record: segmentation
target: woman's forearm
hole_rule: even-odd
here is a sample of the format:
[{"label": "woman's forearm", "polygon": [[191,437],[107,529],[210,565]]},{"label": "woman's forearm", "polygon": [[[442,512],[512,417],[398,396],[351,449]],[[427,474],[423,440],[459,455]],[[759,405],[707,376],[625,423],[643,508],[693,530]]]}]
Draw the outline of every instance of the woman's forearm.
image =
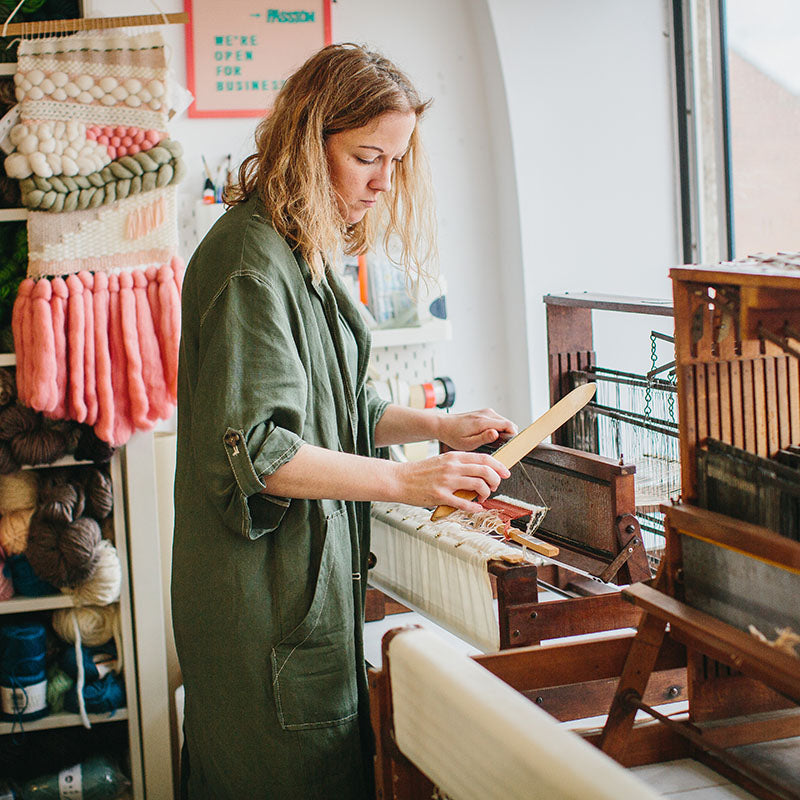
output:
[{"label": "woman's forearm", "polygon": [[373,500],[394,501],[399,499],[397,486],[396,463],[383,459],[370,458],[326,449],[304,443],[291,459],[269,476],[263,479],[266,493],[283,497],[312,499],[331,498],[346,500]]},{"label": "woman's forearm", "polygon": [[382,415],[375,428],[375,446],[382,447],[395,444],[438,439],[440,422],[443,415],[439,412],[431,409],[426,410],[409,408],[401,405],[390,404]]}]

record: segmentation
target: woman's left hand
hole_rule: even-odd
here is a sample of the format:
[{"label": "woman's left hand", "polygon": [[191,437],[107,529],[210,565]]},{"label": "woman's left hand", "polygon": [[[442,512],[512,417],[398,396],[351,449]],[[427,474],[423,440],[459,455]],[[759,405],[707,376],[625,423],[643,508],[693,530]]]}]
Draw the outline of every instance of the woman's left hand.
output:
[{"label": "woman's left hand", "polygon": [[507,439],[515,435],[518,431],[514,423],[498,414],[493,409],[485,409],[477,411],[457,414],[442,415],[439,425],[439,440],[454,450],[471,451],[482,445],[494,442],[501,438]]}]

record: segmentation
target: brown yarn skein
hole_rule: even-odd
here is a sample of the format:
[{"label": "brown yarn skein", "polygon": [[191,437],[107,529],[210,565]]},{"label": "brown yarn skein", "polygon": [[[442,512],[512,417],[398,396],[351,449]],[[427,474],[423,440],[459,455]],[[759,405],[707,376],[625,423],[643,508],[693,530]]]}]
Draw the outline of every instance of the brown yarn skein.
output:
[{"label": "brown yarn skein", "polygon": [[88,514],[98,520],[102,520],[109,516],[113,507],[113,493],[111,480],[105,473],[97,469],[92,469],[89,473],[86,480],[86,506]]},{"label": "brown yarn skein", "polygon": [[0,368],[0,406],[7,406],[16,400],[17,393],[16,390],[16,383],[14,373],[10,370],[4,368]]},{"label": "brown yarn skein", "polygon": [[11,448],[13,456],[22,464],[46,464],[51,463],[66,454],[66,441],[63,434],[56,430],[45,428],[40,428],[35,430],[15,435],[11,441]]},{"label": "brown yarn skein", "polygon": [[0,474],[10,474],[19,470],[19,464],[13,456],[9,443],[5,441],[0,440]]},{"label": "brown yarn skein", "polygon": [[38,509],[37,513],[40,518],[53,523],[67,525],[82,516],[85,508],[85,493],[83,487],[79,484],[67,483],[40,488]]},{"label": "brown yarn skein", "polygon": [[42,519],[37,511],[31,521],[26,555],[35,573],[44,580],[59,588],[78,586],[91,578],[95,572],[100,554],[99,547],[101,536],[99,524],[91,518],[82,517],[67,525],[61,525]]},{"label": "brown yarn skein", "polygon": [[21,405],[13,405],[5,408],[0,411],[0,440],[9,441],[17,434],[32,431],[39,425],[39,414],[32,409]]}]

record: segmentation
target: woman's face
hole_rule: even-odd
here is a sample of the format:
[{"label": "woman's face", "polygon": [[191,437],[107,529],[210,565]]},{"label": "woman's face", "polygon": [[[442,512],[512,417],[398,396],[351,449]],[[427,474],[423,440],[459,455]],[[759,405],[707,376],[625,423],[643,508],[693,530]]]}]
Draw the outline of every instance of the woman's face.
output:
[{"label": "woman's face", "polygon": [[358,223],[370,208],[376,204],[379,194],[390,189],[395,163],[401,160],[408,148],[410,138],[416,122],[416,116],[413,111],[403,112],[390,112],[382,115],[366,126],[333,134],[328,137],[325,145],[331,180],[343,218],[348,225]]}]

